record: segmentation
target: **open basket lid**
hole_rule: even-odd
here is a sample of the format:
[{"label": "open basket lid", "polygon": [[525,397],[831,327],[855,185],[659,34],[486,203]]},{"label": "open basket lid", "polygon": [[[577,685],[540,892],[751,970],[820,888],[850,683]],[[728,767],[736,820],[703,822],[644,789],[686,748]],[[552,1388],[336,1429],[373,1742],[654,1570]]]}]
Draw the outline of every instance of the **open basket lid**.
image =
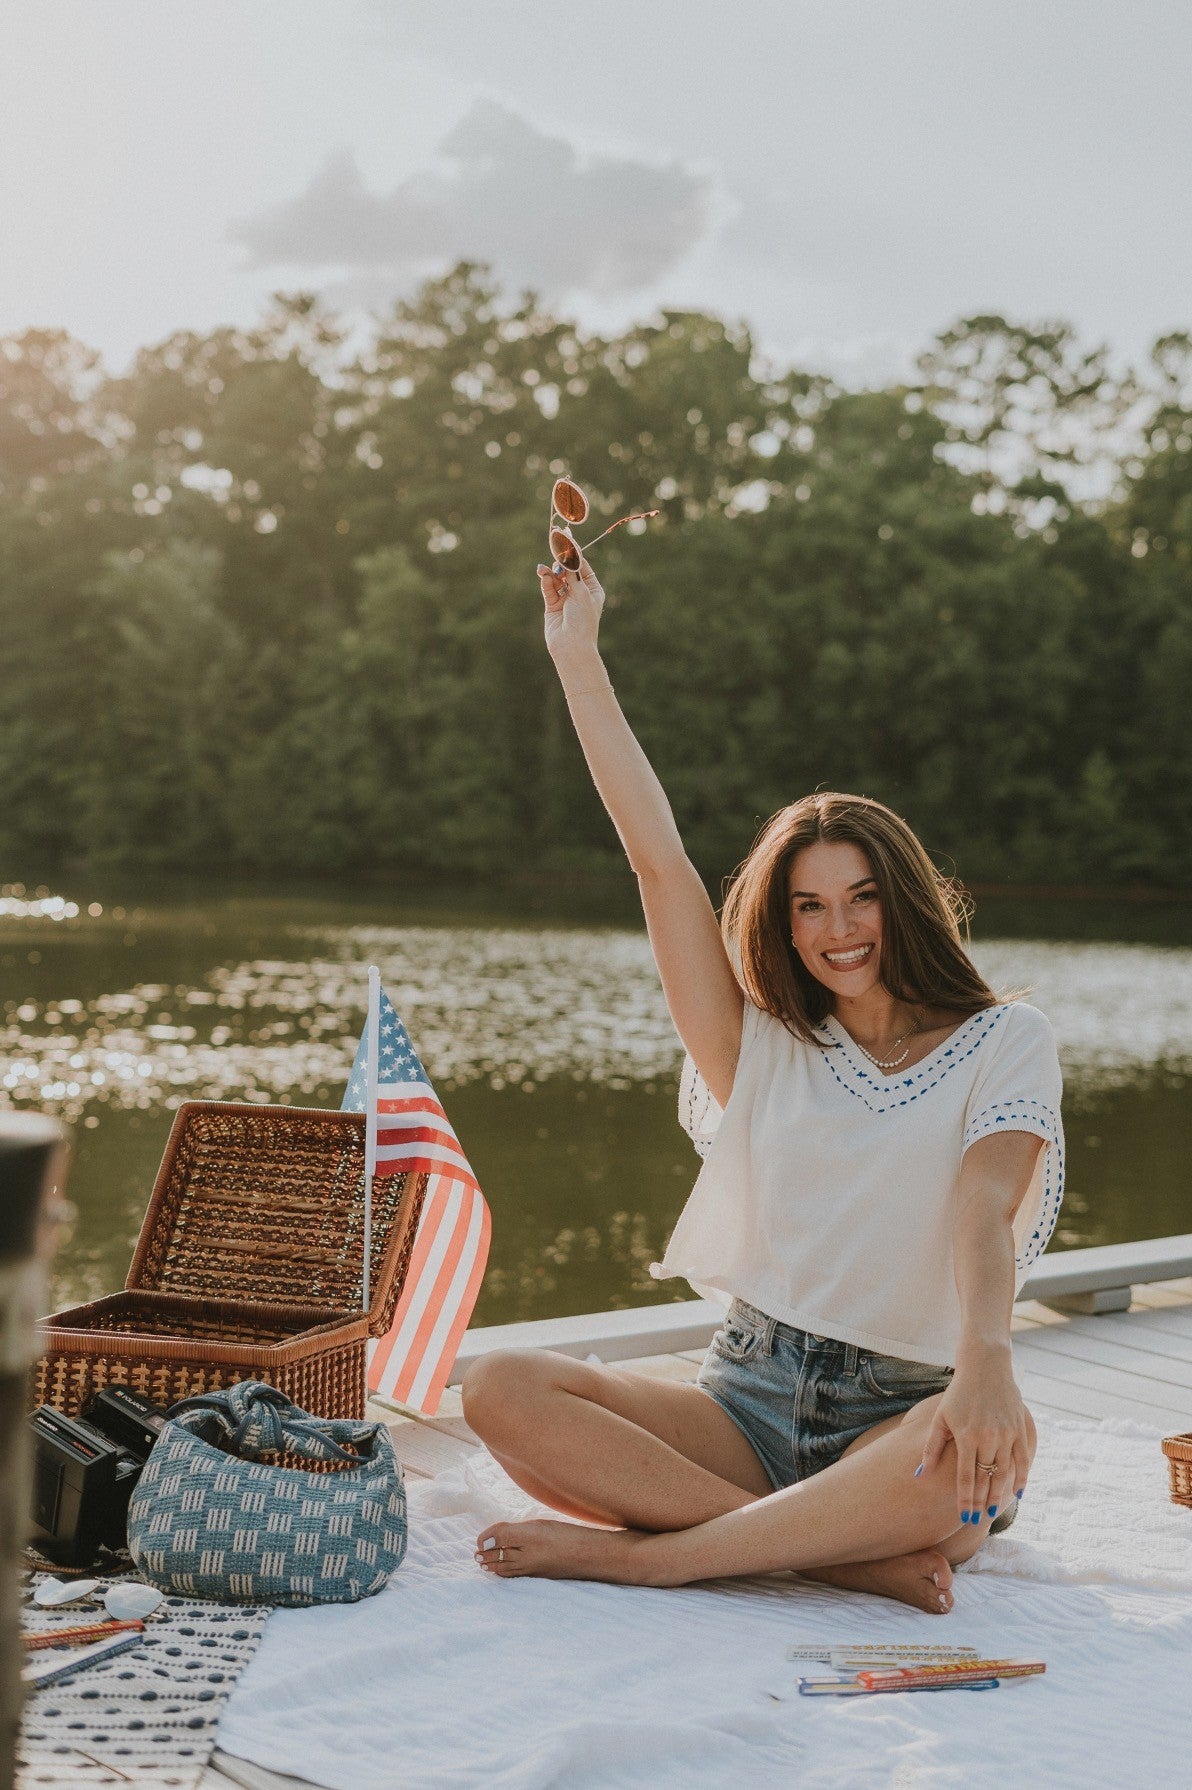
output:
[{"label": "open basket lid", "polygon": [[[349,1314],[363,1310],[365,1122],[362,1113],[194,1100],[178,1110],[149,1201],[125,1288],[264,1302],[318,1304]],[[424,1173],[373,1177],[369,1329],[375,1337],[388,1332],[407,1269],[427,1183]]]}]

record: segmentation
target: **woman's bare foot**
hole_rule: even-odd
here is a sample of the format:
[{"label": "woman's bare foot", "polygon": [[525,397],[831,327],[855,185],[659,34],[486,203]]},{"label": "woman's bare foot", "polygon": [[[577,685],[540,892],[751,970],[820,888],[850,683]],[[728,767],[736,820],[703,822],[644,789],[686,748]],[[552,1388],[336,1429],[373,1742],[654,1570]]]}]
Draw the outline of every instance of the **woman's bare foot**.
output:
[{"label": "woman's bare foot", "polygon": [[654,1538],[645,1532],[625,1529],[607,1530],[578,1523],[540,1520],[490,1525],[478,1538],[475,1559],[490,1572],[501,1577],[531,1576],[640,1585],[650,1583],[641,1546]]},{"label": "woman's bare foot", "polygon": [[[498,1577],[530,1576],[641,1585],[660,1585],[670,1582],[648,1544],[659,1539],[643,1531],[601,1529],[578,1523],[545,1520],[491,1525],[477,1538],[476,1562]],[[934,1614],[946,1614],[952,1609],[952,1568],[941,1550],[930,1548],[885,1560],[832,1567],[801,1575],[809,1580],[895,1599]]]},{"label": "woman's bare foot", "polygon": [[816,1582],[892,1598],[934,1614],[945,1614],[951,1611],[954,1602],[952,1592],[953,1570],[945,1555],[937,1547],[883,1560],[830,1567],[800,1575]]}]

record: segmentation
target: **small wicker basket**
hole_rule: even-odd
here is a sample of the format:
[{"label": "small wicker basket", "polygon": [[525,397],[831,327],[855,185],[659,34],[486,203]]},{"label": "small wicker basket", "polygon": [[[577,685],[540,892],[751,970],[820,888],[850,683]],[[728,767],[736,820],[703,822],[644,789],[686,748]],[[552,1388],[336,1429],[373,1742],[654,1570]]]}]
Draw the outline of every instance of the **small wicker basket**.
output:
[{"label": "small wicker basket", "polygon": [[179,1108],[147,1208],[124,1292],[56,1312],[44,1321],[43,1352],[33,1375],[33,1399],[76,1416],[95,1392],[109,1385],[124,1385],[163,1405],[251,1378],[272,1383],[302,1407],[324,1417],[364,1417],[367,1340],[387,1333],[404,1282],[426,1187],[426,1175],[400,1175],[374,1179],[369,1310],[362,1309],[364,1226],[364,1115],[307,1109],[191,1101]]},{"label": "small wicker basket", "polygon": [[1192,1508],[1192,1434],[1182,1434],[1163,1439],[1162,1447],[1168,1461],[1171,1501]]}]

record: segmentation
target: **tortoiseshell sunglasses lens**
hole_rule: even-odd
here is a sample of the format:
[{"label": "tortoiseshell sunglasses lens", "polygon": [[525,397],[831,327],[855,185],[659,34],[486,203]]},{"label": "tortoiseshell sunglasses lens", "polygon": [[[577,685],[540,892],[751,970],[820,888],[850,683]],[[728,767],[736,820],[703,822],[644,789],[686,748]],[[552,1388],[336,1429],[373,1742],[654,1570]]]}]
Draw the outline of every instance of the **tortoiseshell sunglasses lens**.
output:
[{"label": "tortoiseshell sunglasses lens", "polygon": [[549,547],[555,563],[571,572],[578,572],[582,562],[581,549],[569,530],[553,527],[549,532]]},{"label": "tortoiseshell sunglasses lens", "polygon": [[565,478],[559,478],[554,485],[552,496],[552,514],[557,514],[570,526],[582,524],[587,518],[589,511],[588,501],[583,491],[573,482]]}]

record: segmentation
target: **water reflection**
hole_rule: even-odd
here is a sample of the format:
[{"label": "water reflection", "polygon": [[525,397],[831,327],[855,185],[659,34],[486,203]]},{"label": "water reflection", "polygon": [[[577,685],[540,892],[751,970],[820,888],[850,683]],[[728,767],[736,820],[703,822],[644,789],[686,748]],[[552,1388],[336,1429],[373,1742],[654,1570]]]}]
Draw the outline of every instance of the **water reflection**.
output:
[{"label": "water reflection", "polygon": [[1181,1078],[1192,1072],[1192,951],[1137,944],[1063,943],[1001,940],[978,942],[973,954],[984,976],[997,991],[1025,990],[1027,998],[1047,1014],[1056,1032],[1069,1091],[1083,1094],[1129,1084],[1154,1071]]},{"label": "water reflection", "polygon": [[[73,1121],[92,1103],[145,1110],[191,1097],[277,1099],[345,1079],[362,1019],[367,962],[379,962],[384,982],[437,1082],[447,1091],[479,1078],[498,1090],[563,1074],[616,1087],[673,1075],[681,1056],[644,935],[624,931],[348,927],[292,930],[313,955],[212,965],[200,986],[143,983],[93,996],[11,1004],[0,1027],[1,1085],[12,1104],[38,1104]],[[974,951],[983,973],[998,990],[1024,990],[1054,1024],[1071,1092],[1084,1095],[1155,1074],[1183,1078],[1192,1068],[1192,952],[1147,946],[984,941]]]},{"label": "water reflection", "polygon": [[673,1073],[678,1048],[645,938],[625,931],[345,928],[309,935],[309,944],[335,954],[212,966],[201,987],[147,983],[82,1000],[22,1001],[0,1027],[0,1051],[6,1064],[0,1083],[13,1103],[36,1103],[73,1121],[91,1103],[146,1110],[197,1096],[268,1101],[345,1080],[363,1017],[368,962],[379,962],[384,983],[434,1077],[445,1091],[480,1077],[497,1089],[563,1074],[617,1086]]},{"label": "water reflection", "polygon": [[[647,1278],[698,1165],[673,1119],[679,1052],[644,935],[630,928],[492,924],[378,924],[366,907],[272,897],[230,913],[213,904],[102,908],[39,889],[30,897],[6,890],[0,918],[0,1102],[54,1111],[80,1127],[72,1188],[82,1216],[61,1276],[63,1296],[92,1296],[121,1282],[174,1106],[192,1096],[338,1105],[363,1017],[367,963],[375,960],[471,1155],[494,1210],[495,1245],[477,1322],[637,1303],[677,1295]],[[1053,1021],[1066,1071],[1071,1188],[1057,1240],[1063,1245],[1192,1230],[1186,1165],[1192,1158],[1192,950],[1152,944],[979,940],[974,956],[996,988],[1023,990]]]}]

